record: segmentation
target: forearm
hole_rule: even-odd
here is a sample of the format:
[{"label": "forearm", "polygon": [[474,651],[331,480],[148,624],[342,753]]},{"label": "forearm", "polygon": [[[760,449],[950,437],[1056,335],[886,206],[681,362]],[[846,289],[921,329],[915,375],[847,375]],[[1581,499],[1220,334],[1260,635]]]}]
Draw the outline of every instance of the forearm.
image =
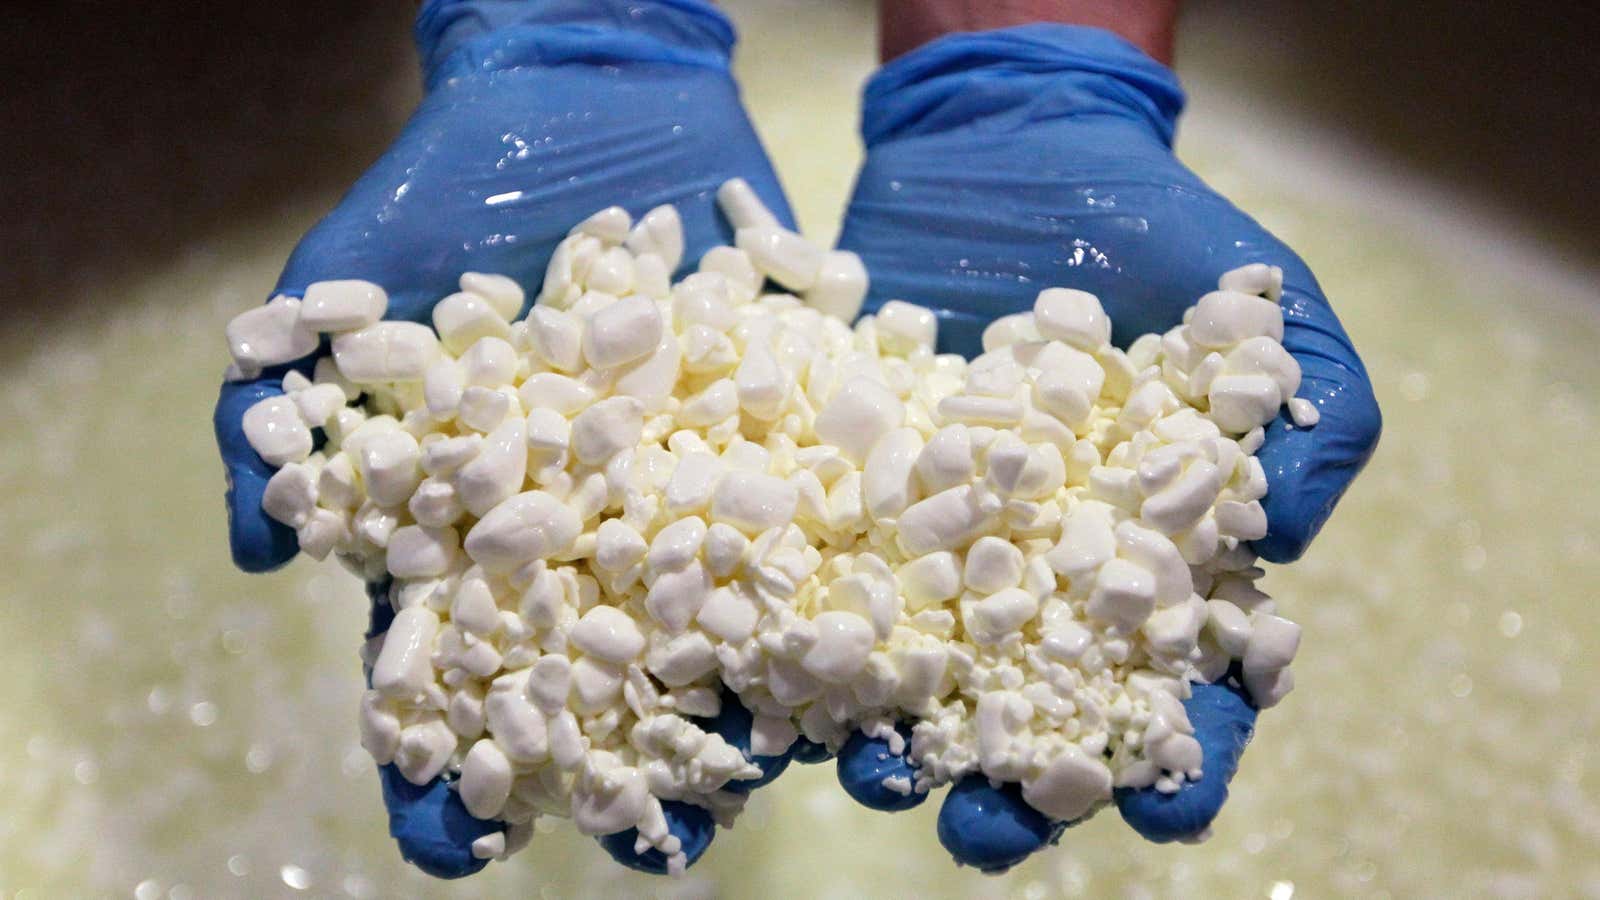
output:
[{"label": "forearm", "polygon": [[951,32],[985,30],[1041,22],[1096,26],[1117,33],[1160,62],[1170,64],[1172,58],[1173,36],[1180,0],[880,0],[880,55],[884,62]]}]

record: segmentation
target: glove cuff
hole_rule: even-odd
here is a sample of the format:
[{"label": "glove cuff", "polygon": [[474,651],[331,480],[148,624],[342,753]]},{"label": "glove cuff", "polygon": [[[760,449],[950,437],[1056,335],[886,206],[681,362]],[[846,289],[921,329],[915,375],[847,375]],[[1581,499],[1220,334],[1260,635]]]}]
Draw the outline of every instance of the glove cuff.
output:
[{"label": "glove cuff", "polygon": [[635,62],[652,62],[726,69],[737,36],[729,19],[707,0],[426,0],[417,16],[414,31],[427,89],[445,80],[479,71],[576,62],[620,65]]},{"label": "glove cuff", "polygon": [[1174,73],[1119,36],[1100,28],[1052,24],[1034,24],[988,31],[951,34],[931,42],[881,67],[864,89],[861,131],[868,148],[882,141],[941,132],[983,121],[986,127],[1005,130],[1044,118],[1110,116],[1143,123],[1169,148],[1185,97]]}]

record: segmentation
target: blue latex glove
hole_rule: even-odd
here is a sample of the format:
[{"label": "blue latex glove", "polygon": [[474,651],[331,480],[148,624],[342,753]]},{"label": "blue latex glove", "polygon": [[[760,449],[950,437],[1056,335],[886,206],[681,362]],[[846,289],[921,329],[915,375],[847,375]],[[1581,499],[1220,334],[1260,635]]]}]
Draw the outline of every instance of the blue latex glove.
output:
[{"label": "blue latex glove", "polygon": [[[1307,266],[1296,254],[1206,185],[1173,156],[1170,145],[1184,96],[1173,73],[1111,33],[1082,26],[1034,25],[945,37],[882,67],[866,87],[861,125],[867,151],[839,244],[860,254],[873,278],[867,312],[895,297],[934,307],[940,316],[940,350],[976,355],[983,327],[998,316],[1030,309],[1039,290],[1058,285],[1088,290],[1100,298],[1123,345],[1141,333],[1167,330],[1225,271],[1256,261],[1283,267],[1284,345],[1304,370],[1299,394],[1316,404],[1322,419],[1313,430],[1294,429],[1283,415],[1269,426],[1259,457],[1268,476],[1268,534],[1253,545],[1263,559],[1283,563],[1299,557],[1375,447],[1381,420],[1365,369]],[[1199,685],[1186,705],[1205,750],[1205,778],[1166,798],[1143,792],[1119,796],[1119,806],[1131,827],[1155,841],[1200,834],[1219,811],[1256,713],[1239,689]],[[956,786],[940,813],[940,836],[959,861],[990,870],[1010,866],[1059,834],[1009,790],[993,790],[981,779]],[[894,767],[884,743],[857,739],[840,755],[841,778],[863,802],[906,801],[863,783],[863,774]]]},{"label": "blue latex glove", "polygon": [[[572,225],[606,205],[621,204],[636,216],[659,204],[676,204],[685,228],[687,269],[712,245],[731,243],[731,231],[714,209],[714,190],[729,177],[744,177],[779,218],[792,225],[789,207],[741,105],[727,66],[735,35],[727,19],[704,0],[429,0],[417,15],[416,36],[425,78],[426,97],[392,146],[294,250],[274,292],[298,297],[311,282],[360,277],[387,288],[390,318],[428,322],[434,302],[455,291],[458,274],[470,270],[510,275],[536,296],[550,254]],[[247,572],[269,571],[286,563],[298,550],[294,532],[261,513],[261,494],[272,471],[244,441],[240,418],[254,401],[280,393],[284,365],[249,383],[224,384],[213,421],[229,481],[227,500],[233,560]],[[437,877],[468,875],[485,865],[470,855],[470,840],[501,825],[473,820],[443,781],[419,788],[384,768],[384,797],[402,854]],[[711,835],[709,816],[691,806],[668,810],[692,860],[702,852]],[[631,837],[603,842],[630,865],[647,867],[663,860],[633,857]],[[374,631],[386,630],[385,603],[374,607]],[[309,372],[312,357],[292,365]]]}]

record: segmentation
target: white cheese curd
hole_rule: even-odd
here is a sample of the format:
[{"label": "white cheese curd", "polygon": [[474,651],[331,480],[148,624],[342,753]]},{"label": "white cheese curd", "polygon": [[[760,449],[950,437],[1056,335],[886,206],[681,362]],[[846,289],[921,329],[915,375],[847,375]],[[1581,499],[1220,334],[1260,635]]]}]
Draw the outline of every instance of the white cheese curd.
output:
[{"label": "white cheese curd", "polygon": [[389,298],[381,286],[362,280],[334,280],[314,283],[308,286],[301,302],[299,322],[306,329],[322,332],[333,332],[355,330],[380,321],[387,308]]},{"label": "white cheese curd", "polygon": [[225,335],[234,363],[233,368],[241,377],[254,377],[265,367],[290,362],[304,357],[318,348],[317,332],[301,322],[302,300],[286,296],[277,296],[267,303],[238,315],[227,325]]},{"label": "white cheese curd", "polygon": [[[1300,368],[1281,346],[1280,274],[1261,265],[1226,273],[1177,328],[1115,349],[1100,301],[1084,291],[1046,288],[1032,310],[997,319],[975,361],[935,353],[936,316],[900,299],[849,326],[867,289],[860,260],[784,230],[741,181],[718,192],[740,247],[717,247],[674,286],[685,243],[676,210],[658,207],[636,222],[615,206],[582,221],[554,253],[534,306],[519,321],[524,288],[504,276],[469,272],[433,312],[434,327],[380,320],[387,294],[369,282],[331,281],[239,316],[228,332],[239,370],[248,372],[309,354],[317,332],[332,332],[333,356],[246,412],[245,437],[278,470],[262,499],[265,513],[294,528],[308,556],[335,554],[364,579],[390,578],[395,619],[378,648],[361,714],[362,746],[418,784],[444,773],[474,815],[506,820],[519,838],[480,842],[474,853],[500,856],[519,848],[535,815],[564,815],[594,835],[634,828],[678,870],[686,859],[664,826],[662,799],[701,804],[728,826],[744,801],[726,786],[760,771],[693,719],[717,713],[725,689],[756,713],[755,751],[777,756],[799,736],[837,748],[857,728],[903,743],[918,773],[886,787],[917,793],[974,773],[1021,784],[1024,799],[1053,820],[1080,819],[1110,801],[1113,785],[1171,790],[1206,773],[1182,704],[1190,685],[1236,669],[1260,706],[1287,693],[1300,633],[1252,583],[1262,574],[1245,542],[1265,535],[1265,472],[1252,455],[1285,404],[1295,428],[1314,427],[1316,407],[1296,397]],[[806,296],[760,292],[763,276]]]}]

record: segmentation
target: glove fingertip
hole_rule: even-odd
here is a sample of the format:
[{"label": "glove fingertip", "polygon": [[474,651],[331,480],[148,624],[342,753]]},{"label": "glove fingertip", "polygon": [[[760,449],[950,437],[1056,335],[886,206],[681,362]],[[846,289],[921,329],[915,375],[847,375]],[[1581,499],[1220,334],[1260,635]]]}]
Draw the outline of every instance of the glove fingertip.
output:
[{"label": "glove fingertip", "polygon": [[479,872],[490,860],[474,855],[473,844],[478,838],[504,829],[503,823],[475,818],[466,809],[459,796],[446,781],[437,778],[425,785],[413,785],[392,762],[379,768],[385,806],[389,812],[390,830],[404,859],[431,876],[443,879],[461,878]]},{"label": "glove fingertip", "polygon": [[267,480],[253,473],[234,472],[231,476],[231,486],[228,492],[229,534],[230,553],[236,566],[247,573],[264,573],[280,568],[292,560],[299,550],[298,538],[294,530],[266,515],[260,507]]},{"label": "glove fingertip", "polygon": [[1297,427],[1284,411],[1267,426],[1264,442],[1256,455],[1267,477],[1268,491],[1261,501],[1268,523],[1267,535],[1250,543],[1253,551],[1270,563],[1291,563],[1300,557],[1319,532],[1346,491],[1374,453],[1382,431],[1382,416],[1370,384],[1362,371],[1336,365],[1317,356],[1301,360],[1304,374],[1302,397],[1311,401],[1318,412],[1319,422],[1308,428]]},{"label": "glove fingertip", "polygon": [[1229,783],[1237,771],[1240,759],[1252,735],[1257,711],[1241,688],[1225,681],[1212,684],[1194,684],[1191,698],[1184,705],[1203,752],[1203,777],[1199,780],[1186,782],[1171,794],[1163,793],[1152,787],[1119,790],[1115,796],[1118,809],[1129,826],[1148,840],[1158,843],[1193,839],[1206,831],[1221,811],[1229,795]]},{"label": "glove fingertip", "polygon": [[782,754],[772,756],[751,754],[753,716],[733,692],[724,692],[718,715],[699,723],[707,730],[720,736],[728,743],[740,751],[744,758],[760,768],[762,773],[758,778],[730,780],[721,789],[738,794],[746,794],[775,780],[788,766],[794,754],[794,744]]},{"label": "glove fingertip", "polygon": [[[711,813],[704,808],[677,801],[662,801],[662,808],[671,834],[679,839],[681,848],[687,859],[686,866],[692,866],[706,851],[714,836],[715,828]],[[669,858],[658,849],[651,848],[642,853],[634,852],[639,833],[635,827],[624,831],[597,837],[598,844],[616,861],[626,867],[650,874],[667,874]]]},{"label": "glove fingertip", "polygon": [[830,752],[825,744],[812,741],[800,735],[796,740],[791,750],[791,756],[794,761],[806,764],[818,764],[826,762],[834,758],[834,754]]},{"label": "glove fingertip", "polygon": [[1188,839],[1202,834],[1219,814],[1228,796],[1228,787],[1220,778],[1206,777],[1197,782],[1186,782],[1173,794],[1163,794],[1151,787],[1117,792],[1116,802],[1123,819],[1135,831],[1151,843],[1166,843]]},{"label": "glove fingertip", "polygon": [[988,874],[998,874],[1021,862],[1033,853],[1058,839],[1068,823],[1053,822],[1025,801],[1017,784],[1009,783],[994,789],[984,775],[967,776],[953,787],[941,807],[937,822],[937,834],[941,843],[958,864],[970,865]]},{"label": "glove fingertip", "polygon": [[260,506],[266,486],[275,470],[263,460],[250,445],[243,431],[242,419],[246,410],[262,399],[283,394],[280,380],[273,378],[244,383],[225,383],[222,387],[214,415],[214,430],[227,475],[226,507],[228,511],[230,552],[235,563],[241,570],[251,573],[262,573],[281,567],[292,559],[298,551],[298,540],[293,529],[268,517]]},{"label": "glove fingertip", "polygon": [[[920,805],[927,797],[927,793],[915,791],[916,769],[904,755],[893,752],[889,740],[879,737],[871,737],[859,731],[851,736],[838,755],[837,774],[841,785],[848,795],[863,805],[879,811],[902,811]],[[910,732],[902,726],[896,726],[902,738],[909,743]]]}]

